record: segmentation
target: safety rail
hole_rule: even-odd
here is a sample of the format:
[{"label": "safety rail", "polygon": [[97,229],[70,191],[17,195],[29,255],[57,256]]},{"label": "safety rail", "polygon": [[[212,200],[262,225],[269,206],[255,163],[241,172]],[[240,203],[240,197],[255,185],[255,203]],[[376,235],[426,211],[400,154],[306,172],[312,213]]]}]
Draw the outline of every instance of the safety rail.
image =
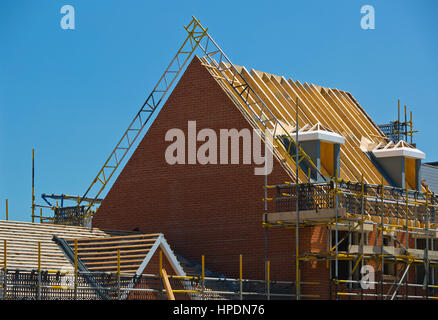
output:
[{"label": "safety rail", "polygon": [[[76,277],[73,271],[61,270],[57,271],[51,270],[40,271],[36,270],[4,269],[0,271],[0,299],[11,300],[121,300],[144,300],[165,299],[166,295],[162,280],[162,275],[152,274],[146,274],[138,275],[134,274],[90,272],[78,272]],[[210,277],[182,276],[168,275],[169,280],[176,299],[223,300],[256,299],[289,299],[295,296],[295,287],[293,282],[285,281],[274,281]],[[91,277],[99,283],[98,288],[92,287],[86,279]],[[105,295],[97,295],[95,289],[106,291]],[[317,298],[317,295],[303,295],[309,298]]]},{"label": "safety rail", "polygon": [[[330,292],[332,292],[331,299],[335,298],[340,299],[353,299],[357,300],[362,299],[377,299],[390,300],[398,299],[396,300],[407,299],[430,300],[438,300],[438,285],[427,285],[415,283],[402,283],[399,291],[392,292],[391,287],[392,289],[395,283],[385,281],[381,282],[373,281],[368,281],[367,285],[373,285],[375,289],[365,290],[361,290],[361,280],[339,280],[330,282]],[[338,287],[336,291],[332,288],[335,281]]]},{"label": "safety rail", "polygon": [[68,225],[81,226],[86,226],[88,215],[86,212],[86,206],[75,206],[71,207],[55,207],[54,212],[54,216],[53,223],[56,224]]},{"label": "safety rail", "polygon": [[274,201],[273,211],[277,212],[294,211],[296,208],[296,196],[298,188],[298,202],[299,210],[313,210],[317,211],[326,208],[331,209],[335,208],[335,198],[336,190],[338,190],[338,207],[344,209],[347,213],[360,215],[363,214],[380,218],[383,211],[385,218],[404,219],[415,221],[421,224],[437,224],[438,196],[434,194],[424,193],[413,190],[409,190],[387,186],[346,182],[339,179],[336,189],[334,182],[324,183],[285,184],[267,187],[271,190],[275,190],[275,194],[267,199]]}]

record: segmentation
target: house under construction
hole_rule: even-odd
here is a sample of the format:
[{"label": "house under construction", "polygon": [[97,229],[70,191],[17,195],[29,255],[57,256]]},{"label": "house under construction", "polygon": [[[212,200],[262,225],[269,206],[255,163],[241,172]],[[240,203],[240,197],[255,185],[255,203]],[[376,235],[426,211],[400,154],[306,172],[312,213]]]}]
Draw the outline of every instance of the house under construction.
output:
[{"label": "house under construction", "polygon": [[[188,299],[438,299],[438,228],[435,214],[438,198],[422,179],[421,170],[425,155],[413,142],[413,120],[406,117],[384,125],[377,125],[349,92],[298,81],[233,64],[199,21],[194,18],[186,28],[188,35],[172,61],[83,196],[43,195],[44,205],[37,204],[32,198],[32,219],[43,223],[24,223],[26,228],[17,227],[18,222],[2,221],[0,225],[2,276],[2,297],[8,299],[36,297],[43,299],[149,299],[162,297]],[[239,154],[238,163],[170,164],[164,158],[170,143],[165,134],[175,127],[189,137],[189,122],[196,123],[197,130],[208,129],[219,134],[221,129],[251,130],[273,159],[272,173],[254,175],[257,164],[245,163],[243,154]],[[144,128],[150,126],[103,200],[99,197]],[[53,211],[53,215],[43,216],[43,210]],[[204,141],[197,141],[195,147],[201,147]],[[71,201],[72,206],[64,206],[64,201]],[[238,147],[242,150],[243,141],[238,140]],[[186,144],[185,156],[191,152]]]}]

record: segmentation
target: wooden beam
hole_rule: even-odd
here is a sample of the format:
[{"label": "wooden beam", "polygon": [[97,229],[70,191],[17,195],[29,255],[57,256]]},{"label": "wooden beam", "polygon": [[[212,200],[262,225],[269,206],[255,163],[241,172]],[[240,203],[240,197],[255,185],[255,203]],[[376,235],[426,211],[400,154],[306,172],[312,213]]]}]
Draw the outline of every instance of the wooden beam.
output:
[{"label": "wooden beam", "polygon": [[167,273],[165,269],[163,269],[165,268],[161,269],[162,277],[168,300],[175,300],[175,298],[171,287]]}]

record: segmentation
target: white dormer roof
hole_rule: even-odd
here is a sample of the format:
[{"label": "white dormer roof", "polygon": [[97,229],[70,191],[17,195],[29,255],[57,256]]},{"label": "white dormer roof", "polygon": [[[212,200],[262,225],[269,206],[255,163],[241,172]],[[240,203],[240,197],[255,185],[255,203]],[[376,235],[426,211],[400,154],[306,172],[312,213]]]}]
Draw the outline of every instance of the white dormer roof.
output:
[{"label": "white dormer roof", "polygon": [[425,153],[411,145],[402,140],[400,140],[396,145],[391,140],[389,143],[385,144],[381,142],[372,151],[376,158],[395,157],[404,157],[416,159],[424,160],[426,157]]},{"label": "white dormer roof", "polygon": [[[299,141],[321,141],[336,144],[345,144],[345,138],[339,134],[331,130],[319,123],[314,124],[316,125],[311,126],[307,124],[298,130],[298,137]],[[293,139],[295,137],[296,133],[296,128],[292,128],[290,133]]]}]

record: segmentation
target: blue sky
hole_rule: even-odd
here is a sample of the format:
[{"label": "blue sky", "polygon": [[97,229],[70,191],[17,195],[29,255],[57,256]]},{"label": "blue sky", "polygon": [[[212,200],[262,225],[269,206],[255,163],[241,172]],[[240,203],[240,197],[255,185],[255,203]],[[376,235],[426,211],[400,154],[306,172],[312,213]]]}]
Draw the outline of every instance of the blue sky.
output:
[{"label": "blue sky", "polygon": [[[299,80],[350,91],[377,123],[385,123],[396,118],[396,99],[413,111],[416,130],[421,130],[415,137],[418,147],[428,155],[426,161],[438,160],[436,144],[436,109],[438,105],[438,18],[438,2],[429,0],[411,1],[380,0],[284,1],[131,1],[43,0],[36,1],[8,0],[0,1],[0,220],[5,218],[5,198],[9,198],[9,219],[30,221],[31,191],[31,149],[36,148],[36,196],[40,203],[40,193],[58,193],[82,195],[174,55],[186,35],[183,28],[195,14],[234,63]],[[75,7],[75,30],[62,30],[60,7],[68,4]],[[373,5],[375,9],[375,30],[363,30],[360,26],[362,5]]]}]

